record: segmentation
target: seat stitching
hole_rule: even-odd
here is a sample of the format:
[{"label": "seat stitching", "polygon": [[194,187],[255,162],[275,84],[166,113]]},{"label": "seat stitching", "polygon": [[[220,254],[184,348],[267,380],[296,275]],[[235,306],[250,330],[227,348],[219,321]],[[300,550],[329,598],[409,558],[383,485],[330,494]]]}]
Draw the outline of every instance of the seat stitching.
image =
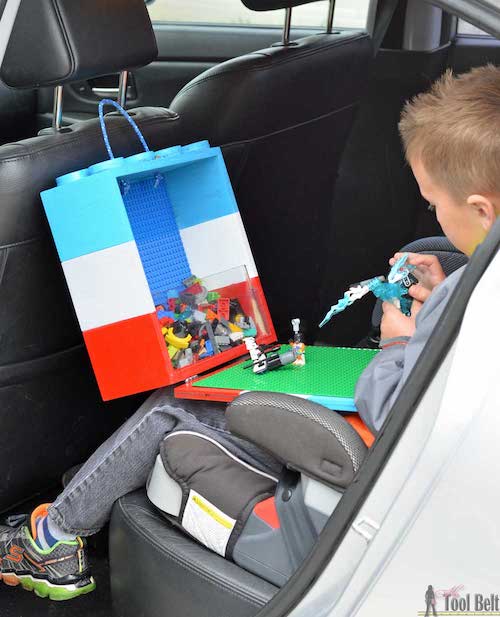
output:
[{"label": "seat stitching", "polygon": [[[20,161],[27,158],[31,158],[53,149],[64,148],[70,146],[82,144],[87,138],[92,137],[96,134],[100,135],[100,126],[98,125],[89,129],[83,140],[81,134],[76,135],[75,139],[69,139],[62,143],[56,143],[41,147],[24,154],[14,155],[0,160],[0,165],[7,163]],[[139,121],[139,128],[147,127],[153,127],[157,124],[161,124],[167,120],[168,122],[178,120],[180,117],[172,118],[167,118],[163,116],[158,116],[149,120]],[[119,133],[125,126],[125,124],[122,126],[109,127],[108,134],[112,136]],[[16,145],[23,142],[16,142],[8,145]]]},{"label": "seat stitching", "polygon": [[8,257],[8,248],[3,247],[1,250],[0,257],[0,287],[1,287],[3,280],[4,275],[6,270],[6,266]]},{"label": "seat stitching", "polygon": [[15,248],[33,243],[39,240],[39,237],[34,237],[29,239],[0,246],[0,250],[12,248]]},{"label": "seat stitching", "polygon": [[340,108],[332,110],[314,118],[288,126],[266,134],[237,141],[223,144],[221,147],[225,148],[242,144],[250,143],[269,138],[290,130],[294,130],[321,120],[345,111],[359,104],[359,99],[350,104]]}]

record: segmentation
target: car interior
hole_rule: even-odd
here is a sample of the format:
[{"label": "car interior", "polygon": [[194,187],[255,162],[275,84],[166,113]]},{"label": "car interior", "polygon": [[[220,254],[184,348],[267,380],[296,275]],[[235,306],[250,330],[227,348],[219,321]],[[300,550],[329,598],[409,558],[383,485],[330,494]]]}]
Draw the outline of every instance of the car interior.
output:
[{"label": "car interior", "polygon": [[[64,473],[83,462],[147,398],[147,392],[103,403],[91,367],[39,195],[55,185],[55,178],[108,159],[96,110],[102,98],[118,98],[133,117],[152,151],[205,140],[221,148],[280,342],[289,340],[291,317],[300,316],[306,328],[306,344],[376,347],[381,311],[376,299],[361,301],[321,330],[317,327],[327,308],[354,282],[387,272],[387,259],[398,249],[437,254],[447,274],[468,261],[444,238],[405,161],[397,126],[403,102],[423,91],[448,68],[458,73],[500,59],[500,41],[485,31],[461,31],[459,13],[446,12],[438,3],[415,0],[372,0],[373,23],[358,29],[335,25],[335,0],[325,3],[324,22],[312,27],[293,27],[294,8],[311,0],[242,0],[254,12],[286,9],[284,27],[221,25],[152,22],[144,0],[47,0],[21,0],[0,71],[0,468],[0,510],[2,516],[26,510],[57,495]],[[248,551],[238,564],[207,550],[166,519],[142,489],[117,501],[109,527],[90,539],[97,591],[72,603],[52,605],[33,595],[0,586],[1,617],[87,615],[124,617],[161,615],[219,617],[253,616],[281,597],[297,579],[292,576],[323,537],[321,531],[360,468],[370,464],[370,452],[353,429],[347,436],[325,415],[310,440],[332,452],[343,439],[351,445],[349,462],[355,471],[339,482],[321,474],[317,460],[297,461],[275,433],[281,421],[293,428],[301,421],[293,409],[269,418],[246,419],[239,405],[232,405],[230,426],[236,433],[275,452],[293,468],[303,469],[324,488],[316,498],[313,531],[280,574],[271,554],[265,570],[252,567]],[[125,119],[113,111],[106,116],[109,137],[117,157],[140,153],[140,143]],[[277,484],[276,499],[298,484],[300,474],[291,471]],[[257,403],[247,400],[245,412]]]}]

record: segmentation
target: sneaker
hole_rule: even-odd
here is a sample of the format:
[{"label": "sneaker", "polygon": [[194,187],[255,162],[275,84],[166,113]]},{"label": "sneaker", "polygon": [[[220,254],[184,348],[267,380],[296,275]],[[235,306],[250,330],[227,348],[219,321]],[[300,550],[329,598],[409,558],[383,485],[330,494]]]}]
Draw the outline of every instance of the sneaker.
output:
[{"label": "sneaker", "polygon": [[48,550],[41,550],[35,542],[36,533],[32,532],[35,519],[46,506],[42,506],[34,511],[31,518],[31,531],[28,525],[27,516],[10,517],[5,525],[0,525],[0,580],[11,586],[21,585],[23,589],[34,592],[38,597],[48,597],[53,600],[67,600],[93,591],[96,586],[88,568],[83,540],[79,537],[70,541],[60,541]]}]

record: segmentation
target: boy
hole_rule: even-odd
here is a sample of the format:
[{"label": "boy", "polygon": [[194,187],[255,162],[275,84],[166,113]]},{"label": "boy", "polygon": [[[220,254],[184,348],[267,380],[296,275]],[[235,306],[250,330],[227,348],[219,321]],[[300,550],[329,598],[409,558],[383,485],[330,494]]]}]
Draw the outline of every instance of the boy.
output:
[{"label": "boy", "polygon": [[[399,126],[407,157],[422,194],[436,212],[437,218],[445,234],[455,247],[470,256],[487,235],[500,211],[500,69],[489,65],[457,77],[448,72],[425,94],[420,95],[405,106]],[[408,261],[417,267],[420,284],[410,288],[409,293],[414,298],[411,317],[406,317],[393,305],[384,302],[380,346],[383,351],[371,362],[357,383],[355,400],[361,417],[374,433],[379,430],[442,313],[451,294],[463,273],[464,266],[446,278],[436,256],[411,254]],[[391,266],[400,255],[396,254],[390,261]]]},{"label": "boy", "polygon": [[[79,537],[95,533],[107,522],[113,503],[121,496],[144,485],[164,434],[174,430],[191,429],[211,436],[248,462],[266,471],[279,472],[280,464],[251,444],[233,437],[226,431],[223,405],[197,402],[177,402],[166,389],[157,391],[141,407],[85,464],[51,506],[41,506],[32,513],[31,523],[0,527],[0,568],[4,582],[35,590],[39,595],[67,599],[92,591],[95,586],[86,564],[83,545]],[[500,208],[500,71],[490,65],[457,78],[448,73],[426,94],[419,96],[405,107],[400,125],[407,156],[424,197],[435,205],[437,216],[446,235],[459,249],[470,255],[491,229]],[[411,255],[410,262],[418,267],[422,282],[409,290],[414,299],[412,317],[406,317],[390,304],[385,303],[383,308],[381,352],[364,372],[357,385],[356,400],[362,418],[376,432],[384,421],[394,400],[415,363],[461,274],[458,270],[446,280],[437,259],[431,256]]]}]

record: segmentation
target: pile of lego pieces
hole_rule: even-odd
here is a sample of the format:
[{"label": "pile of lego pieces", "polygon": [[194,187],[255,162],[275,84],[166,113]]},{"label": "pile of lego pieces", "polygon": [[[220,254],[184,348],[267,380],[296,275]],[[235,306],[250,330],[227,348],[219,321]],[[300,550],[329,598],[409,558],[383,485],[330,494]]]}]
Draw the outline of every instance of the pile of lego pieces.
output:
[{"label": "pile of lego pieces", "polygon": [[184,288],[182,291],[172,290],[168,292],[165,305],[156,306],[157,315],[160,322],[170,358],[175,368],[182,368],[195,362],[223,352],[235,346],[242,344],[244,337],[255,337],[257,332],[253,318],[245,314],[237,298],[221,297],[220,293],[208,291],[199,278],[192,276],[183,281]]}]

